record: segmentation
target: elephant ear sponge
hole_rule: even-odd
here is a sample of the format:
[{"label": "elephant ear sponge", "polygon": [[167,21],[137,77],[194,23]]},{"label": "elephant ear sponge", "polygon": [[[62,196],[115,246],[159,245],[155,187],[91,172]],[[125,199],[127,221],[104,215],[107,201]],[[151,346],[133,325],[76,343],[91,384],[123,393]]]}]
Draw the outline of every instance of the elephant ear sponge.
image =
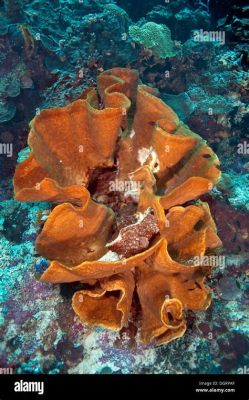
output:
[{"label": "elephant ear sponge", "polygon": [[152,50],[155,56],[161,58],[174,57],[176,53],[174,48],[174,44],[171,38],[171,32],[169,28],[165,25],[152,22],[148,22],[141,26],[133,25],[129,26],[129,33],[133,41],[138,43],[142,45],[146,48]]},{"label": "elephant ear sponge", "polygon": [[28,140],[31,151],[28,157],[17,166],[14,181],[16,199],[22,201],[49,201],[62,204],[56,206],[49,215],[36,241],[36,251],[51,262],[40,277],[40,281],[58,284],[78,282],[78,289],[72,297],[72,307],[83,324],[115,330],[119,330],[128,325],[131,312],[138,303],[141,317],[137,322],[140,338],[144,343],[165,344],[182,336],[186,330],[186,310],[204,311],[211,303],[210,289],[204,284],[212,269],[200,262],[203,255],[209,254],[221,245],[208,205],[196,199],[213,188],[221,176],[218,158],[204,140],[181,122],[175,112],[156,96],[156,92],[150,87],[140,84],[137,71],[129,69],[115,68],[104,72],[97,78],[97,89],[90,88],[77,100],[67,106],[43,111],[33,119]]}]

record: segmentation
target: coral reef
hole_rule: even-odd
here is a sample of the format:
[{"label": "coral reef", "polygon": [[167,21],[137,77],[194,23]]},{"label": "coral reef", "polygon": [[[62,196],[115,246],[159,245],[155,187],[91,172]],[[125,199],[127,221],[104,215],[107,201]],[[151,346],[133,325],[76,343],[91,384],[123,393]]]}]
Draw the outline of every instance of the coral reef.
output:
[{"label": "coral reef", "polygon": [[248,215],[242,208],[241,210],[232,208],[223,199],[218,202],[213,199],[213,201],[209,201],[210,207],[216,221],[219,226],[219,234],[225,249],[225,254],[236,254],[239,256],[248,256],[249,248],[248,242],[249,228]]},{"label": "coral reef", "polygon": [[[141,338],[146,343],[152,342],[163,344],[183,335],[186,329],[184,309],[205,310],[210,304],[209,289],[203,284],[211,269],[193,263],[193,257],[204,255],[207,250],[213,251],[221,245],[207,204],[199,202],[189,205],[181,206],[207,192],[218,182],[220,176],[219,159],[201,138],[189,130],[169,107],[155,96],[156,92],[152,88],[139,84],[137,72],[133,70],[115,68],[99,75],[97,90],[91,88],[83,93],[80,99],[63,108],[42,111],[32,122],[29,136],[30,156],[17,166],[14,181],[16,199],[23,201],[51,201],[64,203],[53,209],[36,241],[37,253],[52,261],[41,277],[42,281],[58,283],[67,282],[81,282],[82,289],[75,292],[72,301],[73,307],[82,322],[115,330],[127,326],[135,285],[142,310]],[[117,199],[102,197],[102,202],[93,201],[96,177],[101,175],[104,169],[113,168],[116,159],[115,181],[129,181],[138,193],[137,201],[121,191]],[[111,210],[115,205],[118,211]]]},{"label": "coral reef", "polygon": [[201,9],[190,5],[188,1],[186,2],[171,2],[165,6],[155,6],[151,11],[146,14],[146,19],[153,22],[166,24],[170,28],[173,38],[177,40],[184,41],[191,35],[192,30],[197,29],[209,29],[210,25],[210,20],[209,15],[207,9]]},{"label": "coral reef", "polygon": [[[172,34],[172,38],[183,43],[170,41],[176,54],[171,61],[154,57],[152,50],[143,48],[132,41],[129,35],[129,26],[135,27],[129,17],[133,13],[128,2],[118,2],[124,9],[129,10],[129,15],[111,1],[73,3],[70,1],[49,3],[35,0],[30,2],[24,1],[22,20],[17,23],[10,22],[5,14],[1,15],[1,56],[3,60],[2,69],[3,82],[7,80],[7,85],[20,87],[17,97],[9,97],[3,87],[0,91],[0,111],[2,122],[1,131],[13,132],[18,131],[21,138],[14,150],[13,160],[6,160],[6,174],[1,168],[1,175],[10,174],[18,152],[23,146],[27,132],[25,128],[32,115],[39,109],[62,106],[76,99],[84,88],[94,84],[98,73],[105,69],[118,65],[136,68],[144,82],[157,87],[164,96],[181,94],[182,110],[176,109],[181,114],[181,118],[194,130],[212,138],[217,131],[229,131],[233,125],[241,120],[245,126],[248,110],[246,103],[248,96],[248,82],[242,54],[246,49],[238,45],[235,49],[230,49],[217,43],[198,43],[188,39],[192,36],[191,29],[209,29],[210,18],[207,6],[183,0],[166,4],[154,1],[141,4],[139,20],[135,26],[140,28],[149,23],[158,26],[168,26]],[[14,66],[10,65],[10,59],[15,61]],[[176,101],[171,98],[173,109]],[[212,107],[213,115],[207,114]],[[191,17],[191,24],[186,22]],[[210,10],[214,6],[210,2]],[[32,96],[26,95],[32,91]]]},{"label": "coral reef", "polygon": [[[248,74],[249,69],[247,20],[248,8],[244,0],[176,0],[168,2],[164,0],[42,0],[1,0],[0,5],[0,181],[0,239],[1,243],[0,270],[0,367],[12,367],[16,373],[165,374],[213,373],[244,374],[248,372],[248,315],[249,293],[248,268],[249,262],[248,231],[248,151],[249,97]],[[164,286],[163,277],[145,275],[148,266],[155,270],[155,256],[162,251],[161,247],[129,272],[83,283],[79,280],[70,283],[50,284],[37,280],[51,267],[51,262],[34,251],[36,239],[46,222],[50,222],[51,203],[16,202],[13,198],[12,176],[20,148],[18,163],[22,163],[30,156],[30,149],[26,148],[29,120],[41,112],[41,122],[47,123],[42,110],[66,105],[79,98],[83,90],[96,85],[96,79],[101,71],[118,66],[137,69],[142,82],[159,90],[158,96],[194,131],[206,139],[221,161],[222,178],[210,194],[200,196],[201,202],[191,202],[171,208],[171,222],[179,211],[178,226],[182,208],[187,209],[189,214],[196,217],[209,206],[224,248],[217,258],[223,261],[212,270],[212,276],[207,269],[203,277],[211,288],[212,301],[207,310],[197,312],[183,308],[182,324],[176,325],[179,333],[186,323],[186,334],[165,346],[141,345],[141,339],[149,342],[154,333],[148,331],[160,307],[159,292],[150,292],[154,305],[158,300],[159,306],[151,311],[151,303],[144,296],[147,280]],[[169,210],[162,211],[168,216],[164,232],[153,210],[144,208],[138,202],[144,189],[144,176],[153,178],[146,169],[141,169],[139,180],[124,178],[126,174],[139,168],[146,157],[145,165],[153,163],[156,182],[152,191],[159,197],[166,195],[162,180],[167,181],[187,165],[185,157],[170,170],[169,176],[158,177],[154,151],[155,142],[149,143],[137,154],[140,161],[133,167],[134,158],[129,165],[129,152],[120,160],[121,146],[128,133],[134,138],[125,150],[133,149],[136,136],[131,126],[135,110],[133,100],[116,139],[110,166],[89,167],[82,175],[65,168],[65,178],[87,186],[92,202],[112,210],[113,221],[101,260],[104,265],[133,259],[149,250],[158,239],[169,240]],[[129,25],[142,26],[148,22],[167,26],[170,30],[176,56],[164,59],[156,57],[152,51],[134,42],[129,35]],[[201,220],[181,238],[174,236],[178,241],[167,245],[168,257],[186,268],[193,264],[181,250],[189,249],[191,239],[197,237],[202,245]],[[74,297],[76,312],[93,325],[99,323],[88,310],[105,301],[114,305],[104,315],[116,331],[96,327],[92,328],[81,322],[71,306]],[[207,31],[225,31],[225,42],[194,42],[193,29]],[[60,200],[64,203],[65,193],[77,212],[84,202],[82,185],[76,194],[63,185]],[[58,201],[58,187],[62,170],[72,162],[63,157],[61,170],[56,168],[55,185],[45,186],[49,195],[54,189],[54,201]],[[88,240],[87,251],[89,256],[98,250],[97,242]],[[152,126],[154,118],[138,120],[138,124]],[[37,153],[34,163],[45,162],[46,154]],[[13,157],[3,154],[7,146],[13,146]],[[130,306],[129,324],[118,330],[127,319],[127,311]],[[168,292],[172,292],[173,281],[170,271]],[[163,334],[169,341],[173,326]],[[62,265],[74,269],[69,258]],[[79,152],[83,158],[84,146],[80,142]],[[43,172],[49,182],[51,171],[47,170]],[[78,222],[82,233],[84,223],[81,217]],[[71,225],[69,231],[77,232],[77,225]],[[168,322],[164,319],[159,329],[163,330]],[[134,278],[137,283],[130,301]],[[89,307],[83,309],[81,300],[85,300]],[[122,166],[125,175],[118,176]],[[138,295],[138,290],[143,308],[143,316]],[[177,317],[177,301],[173,311]],[[37,139],[44,138],[38,130]],[[169,301],[171,294],[167,293],[165,299]],[[98,108],[103,111],[104,101]],[[36,119],[31,124],[38,127]],[[39,191],[38,181],[35,193]],[[238,151],[241,144],[244,150]]]},{"label": "coral reef", "polygon": [[[15,103],[10,100],[20,96],[21,88],[25,88],[25,82],[27,81],[29,73],[28,72],[27,67],[24,62],[20,61],[17,54],[12,49],[9,42],[7,40],[2,43],[1,63],[0,74],[1,79],[0,82],[0,123],[2,123],[11,120],[15,116],[16,112],[16,107]],[[30,81],[30,87],[32,87],[33,83],[29,77]]]},{"label": "coral reef", "polygon": [[[36,0],[27,2],[25,0],[22,8],[23,18],[14,23],[7,18],[6,13],[7,8],[0,9],[3,13],[1,17],[1,57],[3,62],[2,71],[12,73],[12,85],[15,81],[17,86],[20,79],[19,75],[15,76],[15,68],[9,65],[11,58],[16,66],[19,62],[25,71],[24,88],[28,89],[34,86],[39,95],[44,101],[39,104],[41,108],[46,108],[56,105],[65,105],[69,100],[73,100],[82,92],[84,85],[91,84],[95,75],[105,68],[112,67],[114,62],[123,66],[136,57],[137,51],[132,47],[128,35],[129,18],[125,11],[115,5],[112,1],[90,2],[79,2],[75,5],[69,1],[62,2],[42,2]],[[15,103],[6,97],[4,91],[0,89],[0,99],[2,112],[5,122],[15,117],[14,108],[17,108]],[[20,3],[17,1],[6,1],[9,6]],[[39,60],[36,53],[40,55]]]},{"label": "coral reef", "polygon": [[162,25],[152,22],[148,22],[141,26],[135,25],[131,25],[129,28],[129,33],[133,41],[134,41],[142,45],[147,49],[151,49],[154,55],[160,58],[165,58],[172,57],[176,54],[173,43],[171,37],[171,33],[169,29],[166,25]]},{"label": "coral reef", "polygon": [[248,172],[245,169],[244,173],[239,174],[231,170],[227,170],[222,179],[219,183],[215,192],[215,196],[219,197],[220,199],[226,197],[229,204],[235,208],[241,211],[249,211],[249,193],[244,189],[248,186],[249,176]]},{"label": "coral reef", "polygon": [[166,25],[171,31],[173,38],[177,40],[184,41],[190,36],[192,30],[197,29],[208,29],[210,26],[210,19],[208,7],[197,1],[181,0],[165,2],[164,0],[154,1],[140,1],[139,7],[134,7],[133,2],[124,0],[118,0],[117,3],[128,12],[129,16],[134,20],[144,24],[147,21]]},{"label": "coral reef", "polygon": [[11,24],[7,23],[7,32],[3,31],[0,40],[1,53],[0,56],[0,143],[11,145],[13,154],[9,158],[4,154],[0,153],[0,175],[2,179],[11,176],[13,173],[18,152],[25,144],[27,132],[27,125],[29,121],[34,114],[40,100],[40,92],[48,82],[49,73],[45,68],[43,63],[44,57],[39,46],[35,45],[34,40],[28,28],[22,24]]},{"label": "coral reef", "polygon": [[7,15],[10,19],[12,21],[17,21],[21,19],[23,15],[23,0],[4,0],[4,8]]},{"label": "coral reef", "polygon": [[[218,21],[218,26],[226,29],[230,41],[243,41],[248,42],[249,38],[248,30],[249,26],[249,9],[248,5],[242,0],[234,1],[228,2],[226,10],[223,10],[223,16]],[[215,9],[218,8],[218,3]]]},{"label": "coral reef", "polygon": [[90,2],[86,1],[75,4],[69,1],[55,4],[35,0],[28,3],[25,8],[25,17],[28,24],[34,37],[37,37],[47,51],[46,62],[46,66],[52,71],[56,72],[63,71],[72,74],[81,69],[87,70],[90,67],[97,72],[97,68],[109,67],[108,63],[115,57],[118,64],[123,65],[133,58],[136,53],[130,43],[128,36],[129,17],[124,10],[117,6],[112,1]]}]

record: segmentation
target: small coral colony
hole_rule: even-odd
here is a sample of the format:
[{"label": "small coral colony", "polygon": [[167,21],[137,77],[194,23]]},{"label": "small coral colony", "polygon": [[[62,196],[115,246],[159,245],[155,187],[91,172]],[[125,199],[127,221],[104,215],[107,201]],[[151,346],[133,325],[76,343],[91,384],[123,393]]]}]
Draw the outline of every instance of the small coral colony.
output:
[{"label": "small coral colony", "polygon": [[[29,156],[17,166],[14,178],[15,196],[18,201],[45,201],[59,204],[53,208],[36,241],[36,251],[51,262],[40,277],[41,281],[54,283],[79,282],[72,298],[72,306],[82,323],[118,331],[127,325],[133,308],[140,310],[141,320],[141,338],[144,343],[165,344],[184,335],[186,328],[186,310],[206,310],[211,302],[210,289],[204,284],[211,271],[210,267],[199,265],[193,260],[216,251],[221,245],[208,204],[197,199],[216,185],[220,177],[219,159],[200,136],[192,132],[159,97],[156,90],[140,83],[136,69],[116,68],[101,73],[97,80],[97,88],[90,88],[84,91],[79,99],[63,107],[44,110],[32,120],[28,141],[31,151]],[[125,185],[130,190],[120,191],[118,185]]]}]

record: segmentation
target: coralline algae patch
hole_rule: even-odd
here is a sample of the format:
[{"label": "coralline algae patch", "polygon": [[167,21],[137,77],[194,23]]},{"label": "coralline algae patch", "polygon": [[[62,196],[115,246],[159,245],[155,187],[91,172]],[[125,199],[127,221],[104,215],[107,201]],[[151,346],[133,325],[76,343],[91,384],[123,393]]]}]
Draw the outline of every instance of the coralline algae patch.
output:
[{"label": "coralline algae patch", "polygon": [[[237,173],[231,170],[224,174],[223,173],[223,178],[219,184],[217,188],[218,193],[223,192],[227,193],[227,197],[228,201],[235,209],[249,211],[249,191],[245,189],[248,187],[249,181],[249,173],[246,172],[242,173]],[[214,193],[215,191],[217,189],[214,189]]]},{"label": "coralline algae patch", "polygon": [[[36,281],[34,277],[34,262],[33,245],[38,226],[36,225],[37,211],[42,209],[46,210],[47,205],[22,205],[18,204],[13,200],[7,200],[0,203],[0,221],[1,243],[0,271],[1,287],[1,329],[1,343],[0,347],[1,359],[1,365],[15,365],[18,358],[20,364],[30,357],[35,347],[39,342],[39,336],[44,335],[44,330],[49,321],[53,321],[53,306],[51,302],[59,288],[51,288]],[[18,230],[19,225],[26,228],[19,239],[14,233]],[[44,317],[47,312],[47,323]],[[14,232],[12,238],[10,232]],[[20,219],[21,214],[24,220]]]}]

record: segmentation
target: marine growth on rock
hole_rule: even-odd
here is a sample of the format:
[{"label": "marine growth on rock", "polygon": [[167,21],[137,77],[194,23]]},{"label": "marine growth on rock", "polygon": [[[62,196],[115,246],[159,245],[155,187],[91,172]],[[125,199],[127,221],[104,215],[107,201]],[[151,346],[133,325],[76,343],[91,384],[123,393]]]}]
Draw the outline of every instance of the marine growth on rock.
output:
[{"label": "marine growth on rock", "polygon": [[211,304],[210,290],[204,283],[211,269],[192,261],[221,246],[208,205],[198,200],[201,195],[211,190],[220,178],[219,160],[201,137],[191,131],[165,103],[157,97],[157,91],[140,83],[137,71],[129,69],[115,68],[99,75],[96,88],[87,89],[79,99],[65,107],[44,110],[31,121],[31,129],[28,140],[31,152],[27,159],[17,166],[14,181],[16,199],[20,201],[49,201],[60,204],[53,209],[36,241],[36,251],[51,262],[41,276],[41,281],[54,283],[81,282],[82,288],[73,295],[72,306],[82,323],[118,331],[128,324],[134,294],[137,293],[141,309],[141,338],[144,343],[164,344],[182,336],[186,330],[185,310],[204,310]]},{"label": "marine growth on rock", "polygon": [[174,48],[174,44],[171,38],[171,32],[169,28],[165,25],[159,24],[152,22],[148,22],[141,26],[133,25],[129,26],[129,33],[132,39],[133,40],[148,49],[151,49],[154,55],[158,57],[164,58],[171,57],[175,56],[176,52]]}]

